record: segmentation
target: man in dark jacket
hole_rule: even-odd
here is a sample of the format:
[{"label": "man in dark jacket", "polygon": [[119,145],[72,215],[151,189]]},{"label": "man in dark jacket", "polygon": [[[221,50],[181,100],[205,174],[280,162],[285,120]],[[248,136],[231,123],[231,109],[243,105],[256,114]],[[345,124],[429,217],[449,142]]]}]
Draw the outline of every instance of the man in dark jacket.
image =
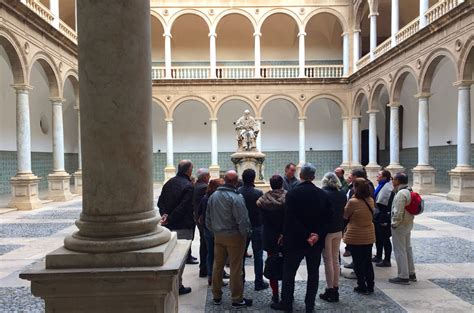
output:
[{"label": "man in dark jacket", "polygon": [[255,286],[255,290],[257,291],[265,289],[269,287],[268,283],[264,282],[263,277],[263,219],[261,210],[257,205],[257,201],[263,194],[263,192],[255,188],[254,181],[255,181],[256,173],[253,169],[246,169],[242,174],[243,186],[238,189],[244,198],[246,206],[249,216],[252,228],[252,233],[247,243],[247,247],[252,241],[252,248],[254,256]]},{"label": "man in dark jacket", "polygon": [[284,183],[283,184],[283,189],[287,191],[289,191],[293,189],[297,184],[298,186],[299,181],[295,176],[296,170],[296,166],[294,163],[290,163],[285,166],[285,174],[283,178]]},{"label": "man in dark jacket", "polygon": [[[193,213],[193,194],[194,188],[190,178],[192,174],[193,166],[192,162],[188,160],[184,160],[179,162],[177,175],[166,182],[163,187],[158,202],[158,206],[162,219],[161,221],[162,225],[177,233],[178,239],[192,240],[193,238],[195,223]],[[191,292],[191,288],[182,286],[182,274],[184,270],[184,264],[179,273],[179,295],[186,294]]]},{"label": "man in dark jacket", "polygon": [[193,202],[194,216],[199,232],[200,236],[199,256],[200,260],[199,267],[199,277],[207,277],[207,264],[206,266],[207,250],[203,225],[199,224],[198,217],[198,211],[201,200],[205,196],[210,179],[210,175],[208,169],[202,168],[197,171],[197,180],[194,186]]},{"label": "man in dark jacket", "polygon": [[270,305],[274,310],[292,311],[295,277],[300,264],[303,258],[306,258],[307,269],[308,273],[307,290],[305,299],[306,311],[310,312],[314,311],[316,292],[317,294],[319,279],[319,268],[322,252],[327,231],[326,227],[331,220],[333,213],[332,207],[327,194],[312,183],[315,177],[316,168],[312,164],[308,163],[302,166],[300,176],[302,182],[287,194],[286,199],[286,208],[284,229],[283,236],[284,268],[282,288],[281,302]]}]

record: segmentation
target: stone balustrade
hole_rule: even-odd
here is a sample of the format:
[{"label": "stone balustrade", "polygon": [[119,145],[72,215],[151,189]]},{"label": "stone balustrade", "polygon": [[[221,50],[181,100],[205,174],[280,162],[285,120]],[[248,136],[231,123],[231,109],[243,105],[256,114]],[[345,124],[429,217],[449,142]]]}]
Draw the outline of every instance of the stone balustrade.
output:
[{"label": "stone balustrade", "polygon": [[418,32],[420,24],[420,22],[419,17],[414,20],[402,28],[396,35],[396,43],[399,44]]}]

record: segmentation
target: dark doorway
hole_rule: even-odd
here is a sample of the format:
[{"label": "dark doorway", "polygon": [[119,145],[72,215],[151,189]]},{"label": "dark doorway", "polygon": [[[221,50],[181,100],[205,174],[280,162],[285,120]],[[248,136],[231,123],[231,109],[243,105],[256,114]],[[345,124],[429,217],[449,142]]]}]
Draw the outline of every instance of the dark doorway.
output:
[{"label": "dark doorway", "polygon": [[[369,163],[369,131],[368,129],[364,129],[361,133],[361,163],[364,167],[365,166]],[[377,163],[379,163],[380,153],[380,142],[378,136],[377,138]]]}]

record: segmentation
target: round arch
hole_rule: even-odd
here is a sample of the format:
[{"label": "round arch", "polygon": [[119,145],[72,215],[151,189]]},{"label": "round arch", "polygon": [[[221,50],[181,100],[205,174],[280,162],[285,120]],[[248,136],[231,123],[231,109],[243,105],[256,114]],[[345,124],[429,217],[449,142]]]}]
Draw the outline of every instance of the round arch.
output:
[{"label": "round arch", "polygon": [[[389,94],[389,98],[391,103],[397,103],[400,101],[401,89],[404,82],[407,76],[411,75],[416,83],[417,81],[417,76],[416,72],[411,66],[407,65],[401,68],[395,73]],[[418,94],[419,88],[418,84],[416,88]]]},{"label": "round arch", "polygon": [[194,15],[200,17],[205,23],[208,27],[209,32],[211,32],[212,23],[211,22],[205,13],[195,9],[184,9],[186,10],[181,10],[175,13],[170,19],[168,23],[168,27],[167,27],[170,33],[172,33],[172,30],[175,23],[180,17],[187,15]]},{"label": "round arch", "polygon": [[72,85],[74,89],[74,93],[77,99],[79,96],[79,83],[78,74],[77,70],[73,69],[69,69],[65,74],[61,86],[61,90],[64,90],[65,86],[66,83],[68,79],[70,80]]},{"label": "round arch", "polygon": [[436,50],[429,55],[424,63],[420,73],[419,82],[420,89],[422,93],[429,93],[430,91],[434,73],[435,70],[440,61],[444,58],[446,58],[451,61],[455,71],[455,76],[459,77],[458,69],[456,60],[452,53],[448,50],[444,48]]},{"label": "round arch", "polygon": [[273,95],[263,101],[256,113],[256,117],[261,117],[263,112],[263,111],[268,103],[274,100],[282,99],[287,101],[291,103],[295,108],[298,113],[299,116],[303,116],[302,114],[302,110],[298,105],[299,102],[294,98],[290,96],[282,95]]},{"label": "round arch", "polygon": [[312,104],[318,100],[328,99],[336,103],[340,110],[341,114],[341,116],[346,116],[348,112],[346,107],[341,99],[336,96],[328,94],[320,94],[310,98],[303,106],[302,113],[303,116],[306,116],[306,113],[308,109]]},{"label": "round arch", "polygon": [[227,16],[232,15],[239,15],[244,17],[248,19],[252,25],[254,29],[254,32],[256,32],[258,27],[257,22],[253,16],[248,12],[244,10],[240,9],[232,8],[234,9],[229,9],[222,12],[218,15],[216,17],[212,25],[211,26],[211,32],[214,31],[214,33],[217,29],[221,20]]},{"label": "round arch", "polygon": [[363,17],[363,14],[366,8],[369,8],[369,12],[370,10],[369,5],[367,1],[363,0],[358,0],[354,5],[354,11],[355,15],[354,22],[354,29],[360,29]]},{"label": "round arch", "polygon": [[50,97],[62,97],[62,91],[60,87],[58,70],[55,63],[51,57],[45,53],[41,51],[34,55],[31,60],[30,65],[28,72],[28,80],[30,79],[32,68],[37,61],[46,73],[50,90]]},{"label": "round arch", "polygon": [[369,98],[368,97],[369,110],[377,110],[378,106],[376,102],[382,91],[385,87],[385,89],[388,94],[390,90],[388,85],[385,80],[381,78],[376,81],[373,86],[371,90],[371,92]]},{"label": "round arch", "polygon": [[173,117],[168,113],[170,112],[167,106],[157,97],[153,96],[152,99],[152,104],[154,105],[156,103],[162,109],[165,114],[165,117],[168,119]]},{"label": "round arch", "polygon": [[341,27],[344,33],[348,32],[349,27],[347,22],[343,15],[338,11],[334,9],[330,8],[318,8],[310,13],[305,19],[303,22],[303,27],[304,31],[306,31],[308,24],[311,20],[314,17],[320,14],[325,14],[323,13],[329,14],[333,16],[338,20]]},{"label": "round arch", "polygon": [[364,98],[368,101],[367,102],[369,101],[369,96],[366,91],[362,88],[360,88],[356,93],[353,99],[352,112],[352,113],[354,116],[358,116],[362,115],[362,112],[360,112],[362,107],[362,102]]},{"label": "round arch", "polygon": [[224,98],[218,102],[213,111],[212,117],[214,118],[217,117],[220,110],[224,105],[226,103],[233,100],[239,100],[247,104],[251,108],[253,112],[251,113],[257,114],[258,110],[257,108],[252,101],[248,98],[244,96],[234,95],[232,95]]},{"label": "round arch", "polygon": [[165,32],[170,31],[169,25],[168,25],[160,14],[152,9],[151,10],[151,16],[152,18],[156,18],[158,22],[160,22],[162,27]]},{"label": "round arch", "polygon": [[209,115],[210,119],[213,115],[212,116],[213,111],[212,108],[206,99],[203,98],[198,96],[185,96],[175,101],[172,105],[169,110],[169,117],[173,119],[176,110],[181,104],[187,101],[194,101],[199,102],[206,108],[207,108]]},{"label": "round arch", "polygon": [[10,63],[12,67],[13,76],[15,84],[23,84],[27,83],[26,78],[26,65],[27,63],[21,51],[19,42],[16,39],[14,35],[4,28],[0,28],[0,44],[6,52]]},{"label": "round arch", "polygon": [[465,46],[463,50],[459,59],[458,66],[459,80],[473,80],[474,77],[472,77],[474,70],[474,36],[471,36]]},{"label": "round arch", "polygon": [[257,33],[260,33],[262,27],[269,17],[276,14],[283,14],[288,16],[293,19],[297,26],[299,31],[300,32],[304,31],[303,25],[301,21],[297,15],[293,12],[290,10],[283,8],[277,8],[269,11],[262,16],[257,25]]}]

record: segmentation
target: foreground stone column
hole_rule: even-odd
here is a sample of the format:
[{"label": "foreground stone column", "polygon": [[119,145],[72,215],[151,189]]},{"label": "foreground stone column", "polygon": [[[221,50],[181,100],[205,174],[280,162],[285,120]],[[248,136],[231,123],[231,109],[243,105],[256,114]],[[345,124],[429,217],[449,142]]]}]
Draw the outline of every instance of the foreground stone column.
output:
[{"label": "foreground stone column", "polygon": [[302,78],[306,77],[305,72],[305,38],[306,34],[305,32],[301,32],[298,34],[299,42],[299,77]]},{"label": "foreground stone column", "polygon": [[374,183],[376,182],[376,176],[380,169],[380,166],[377,161],[377,132],[376,115],[378,111],[369,111],[369,162],[366,168],[367,174],[369,179]]},{"label": "foreground stone column", "polygon": [[399,29],[399,0],[391,0],[391,45],[392,47],[396,46],[396,34],[398,33]]},{"label": "foreground stone column", "polygon": [[258,127],[259,131],[260,130],[258,135],[256,141],[257,150],[261,152],[262,152],[262,134],[263,128],[262,130],[263,122],[263,118],[260,117],[256,117],[255,119],[257,123]]},{"label": "foreground stone column", "polygon": [[48,175],[48,199],[55,201],[67,201],[72,199],[72,195],[70,189],[70,182],[71,176],[65,171],[64,160],[64,141],[63,118],[63,113],[62,106],[65,99],[59,98],[52,98],[51,101],[53,109],[52,115],[53,135],[53,172]]},{"label": "foreground stone column", "polygon": [[352,117],[352,159],[351,167],[353,168],[362,166],[360,162],[360,116],[356,117]]},{"label": "foreground stone column", "polygon": [[400,128],[399,111],[400,103],[389,103],[390,111],[390,163],[387,169],[394,175],[405,170],[403,166],[401,166],[400,161]]},{"label": "foreground stone column", "polygon": [[216,79],[217,77],[216,73],[217,65],[216,39],[217,35],[215,32],[211,32],[210,34],[209,32],[210,46],[210,78],[212,79]]},{"label": "foreground stone column", "polygon": [[349,34],[346,32],[342,34],[343,40],[343,76],[345,77],[349,75],[349,51]]},{"label": "foreground stone column", "polygon": [[82,159],[81,144],[81,140],[80,119],[80,109],[78,105],[74,108],[77,110],[78,120],[78,169],[74,174],[74,179],[75,191],[74,189],[75,194],[82,195]]},{"label": "foreground stone column", "polygon": [[455,168],[449,172],[450,178],[450,191],[448,194],[448,199],[456,201],[469,202],[474,201],[474,170],[471,164],[471,104],[470,93],[472,81],[463,81],[455,83],[455,86],[458,86],[458,101],[457,124],[457,164]]},{"label": "foreground stone column", "polygon": [[256,78],[260,78],[261,76],[260,72],[261,70],[261,44],[260,39],[262,35],[262,34],[257,32],[253,34],[254,38],[254,59],[255,66],[254,64],[255,69],[255,73],[254,77]]},{"label": "foreground stone column", "polygon": [[172,36],[171,33],[167,32],[163,35],[165,38],[165,78],[170,79],[172,78],[172,66],[171,47],[171,40]]},{"label": "foreground stone column", "polygon": [[429,8],[429,0],[420,0],[420,4],[419,17],[420,23],[419,27],[420,29],[425,27],[427,24],[427,20],[425,14],[426,12]]},{"label": "foreground stone column", "polygon": [[20,210],[31,210],[41,207],[41,202],[38,197],[38,186],[39,178],[32,173],[31,168],[31,137],[30,122],[29,99],[29,91],[33,88],[28,85],[13,85],[16,92],[16,132],[17,154],[17,174],[10,179],[12,196],[8,207],[16,208]]},{"label": "foreground stone column", "polygon": [[176,168],[175,170],[174,161],[174,157],[173,136],[173,119],[166,119],[167,127],[167,151],[166,155],[167,159],[167,164],[164,170],[165,174],[165,182],[169,180],[171,178],[175,176]]},{"label": "foreground stone column", "polygon": [[377,46],[377,19],[378,13],[371,13],[369,17],[370,19],[370,59],[371,61],[375,59],[375,57],[374,53]]},{"label": "foreground stone column", "polygon": [[299,163],[298,167],[301,168],[301,166],[306,163],[305,136],[305,123],[306,117],[299,117]]},{"label": "foreground stone column", "polygon": [[361,41],[360,35],[361,31],[357,29],[358,30],[354,30],[353,35],[353,68],[352,72],[355,72],[357,69],[357,64],[360,58],[361,51],[360,48],[360,39]]},{"label": "foreground stone column", "polygon": [[220,174],[220,168],[218,162],[218,143],[217,122],[218,118],[212,118],[210,119],[211,123],[211,142],[212,140],[211,149],[211,167],[210,165],[209,170],[211,177],[212,178],[219,178]]},{"label": "foreground stone column", "polygon": [[110,1],[82,0],[78,3],[79,51],[79,77],[82,118],[81,123],[83,158],[84,198],[82,214],[76,224],[80,230],[65,238],[65,247],[46,255],[46,269],[38,268],[22,273],[21,277],[32,281],[32,294],[44,298],[47,312],[178,312],[178,270],[183,263],[189,247],[189,241],[176,241],[176,233],[171,233],[159,225],[160,217],[154,207],[153,194],[153,172],[151,100],[150,4],[149,0],[120,0]]},{"label": "foreground stone column", "polygon": [[343,169],[348,169],[350,166],[350,159],[349,152],[350,146],[349,141],[350,143],[349,132],[349,118],[347,117],[342,117],[342,127],[343,125],[342,134],[342,162],[341,167],[345,168]]},{"label": "foreground stone column", "polygon": [[412,170],[413,174],[413,189],[420,193],[427,194],[435,192],[435,176],[436,170],[429,164],[429,100],[430,94],[421,94],[416,96],[419,101],[418,126],[418,165]]}]

